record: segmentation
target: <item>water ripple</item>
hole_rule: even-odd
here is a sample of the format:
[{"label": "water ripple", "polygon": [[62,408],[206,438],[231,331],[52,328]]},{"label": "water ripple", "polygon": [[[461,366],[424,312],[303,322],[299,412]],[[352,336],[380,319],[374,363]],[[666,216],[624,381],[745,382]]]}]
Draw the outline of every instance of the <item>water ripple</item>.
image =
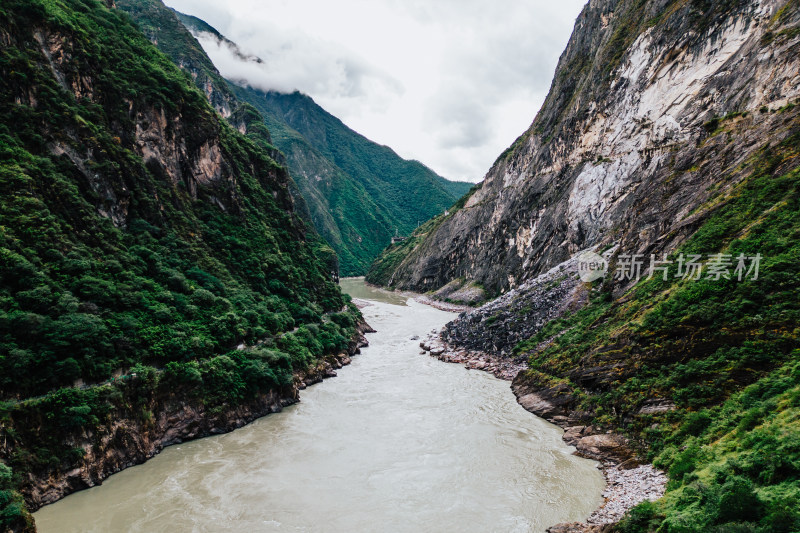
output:
[{"label": "water ripple", "polygon": [[[599,504],[603,481],[595,463],[569,455],[558,428],[525,412],[515,401],[506,382],[419,354],[418,344],[408,339],[440,327],[455,316],[393,295],[386,302],[376,301],[362,311],[379,333],[370,336],[371,345],[335,378],[302,391],[302,402],[231,433],[170,447],[147,463],[110,477],[103,485],[78,493],[39,511],[35,516],[40,532],[138,531],[143,532],[284,532],[288,531],[335,532],[386,531],[539,532],[556,522],[582,520]],[[377,294],[361,288],[361,298]]]}]

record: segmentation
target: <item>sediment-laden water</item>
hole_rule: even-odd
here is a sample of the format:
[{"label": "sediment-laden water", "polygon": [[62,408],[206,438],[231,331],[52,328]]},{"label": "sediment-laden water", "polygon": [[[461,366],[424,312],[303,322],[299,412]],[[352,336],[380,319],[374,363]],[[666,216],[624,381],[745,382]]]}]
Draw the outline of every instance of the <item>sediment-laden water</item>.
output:
[{"label": "sediment-laden water", "polygon": [[600,503],[604,480],[594,462],[572,456],[560,437],[562,430],[524,411],[516,402],[508,384],[482,372],[468,370],[420,354],[415,335],[422,336],[456,316],[364,285],[363,280],[342,280],[342,287],[355,297],[370,300],[363,314],[378,333],[369,335],[370,345],[334,378],[304,390],[300,403],[228,434],[206,438],[170,447],[148,462],[110,477],[103,485],[70,496],[35,513],[39,532],[248,532],[540,532],[553,523],[585,519]]}]

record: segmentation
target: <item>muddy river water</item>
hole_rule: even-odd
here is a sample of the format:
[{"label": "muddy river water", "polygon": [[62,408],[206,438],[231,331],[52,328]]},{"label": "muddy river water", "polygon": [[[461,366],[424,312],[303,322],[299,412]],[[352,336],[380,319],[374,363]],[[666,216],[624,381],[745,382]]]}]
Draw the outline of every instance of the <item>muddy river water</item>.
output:
[{"label": "muddy river water", "polygon": [[456,317],[398,295],[367,287],[360,279],[345,279],[341,286],[354,297],[368,301],[362,313],[378,332],[367,336],[371,344],[334,378],[301,391],[301,402],[228,434],[210,437],[170,447],[148,462],[112,476],[100,486],[72,495],[34,514],[41,533],[96,532],[481,532],[542,532],[553,523],[584,520],[600,503],[604,480],[595,462],[575,457],[561,439],[561,430],[523,410],[516,402],[508,384],[490,375],[421,355],[416,336],[421,337]]}]

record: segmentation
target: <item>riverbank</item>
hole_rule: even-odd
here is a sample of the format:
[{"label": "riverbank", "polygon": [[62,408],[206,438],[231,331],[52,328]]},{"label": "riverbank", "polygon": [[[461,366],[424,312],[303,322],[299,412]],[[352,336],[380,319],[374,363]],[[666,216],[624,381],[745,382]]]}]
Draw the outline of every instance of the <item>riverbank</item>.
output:
[{"label": "riverbank", "polygon": [[[169,446],[204,437],[230,432],[266,415],[279,412],[285,407],[299,401],[299,391],[313,384],[336,375],[336,370],[350,363],[352,357],[368,344],[364,334],[375,331],[364,321],[358,324],[346,350],[338,354],[328,354],[304,372],[296,372],[290,385],[259,394],[250,400],[223,408],[207,408],[201,400],[192,399],[188,400],[173,392],[152,398],[135,410],[125,406],[125,391],[120,391],[123,403],[106,417],[107,423],[73,438],[68,444],[83,454],[80,463],[68,470],[51,470],[40,476],[30,474],[21,491],[31,512],[59,500],[72,493],[98,485],[110,476],[125,469],[145,462]],[[149,416],[141,416],[145,411]]]},{"label": "riverbank", "polygon": [[535,389],[523,378],[527,365],[522,361],[517,361],[498,355],[450,346],[441,336],[438,331],[434,331],[419,343],[422,352],[445,362],[463,364],[466,368],[489,372],[499,378],[512,382],[512,389],[520,405],[530,412],[564,429],[563,441],[575,448],[576,455],[598,461],[606,482],[606,488],[603,492],[604,503],[582,523],[561,523],[548,529],[548,533],[600,533],[609,529],[611,524],[618,522],[627,511],[645,500],[655,501],[664,495],[667,481],[666,475],[649,464],[641,464],[625,437],[611,432],[602,432],[590,425],[581,425],[584,418],[582,413],[569,411],[564,404],[564,396],[557,389]]},{"label": "riverbank", "polygon": [[445,302],[438,300],[436,300],[426,295],[408,292],[408,294],[417,302],[433,307],[440,310],[451,312],[461,313],[473,309],[473,307]]},{"label": "riverbank", "polygon": [[[389,290],[383,287],[366,282],[363,277],[349,277],[342,280],[357,280],[363,282],[364,287],[376,291],[380,291],[384,294],[394,296],[399,300],[406,299],[411,299],[415,301],[446,312],[460,313],[472,310],[474,307],[437,300],[427,295],[410,291],[396,290]],[[367,301],[359,297],[354,297],[354,301],[357,306],[362,305],[370,305]],[[355,302],[358,298],[362,302]]]},{"label": "riverbank", "polygon": [[[593,462],[571,455],[557,428],[521,410],[507,384],[482,372],[471,372],[419,355],[418,341],[410,341],[458,316],[407,300],[400,302],[382,293],[372,297],[363,317],[381,333],[367,336],[371,345],[335,378],[301,392],[301,402],[229,434],[173,446],[138,468],[130,469],[91,490],[83,491],[39,511],[35,517],[42,533],[78,533],[84,531],[199,531],[213,524],[215,530],[279,532],[293,530],[347,533],[354,531],[460,531],[468,533],[491,531],[544,531],[550,524],[584,518],[600,503],[605,481]],[[342,286],[351,296],[359,292],[348,283]]]}]

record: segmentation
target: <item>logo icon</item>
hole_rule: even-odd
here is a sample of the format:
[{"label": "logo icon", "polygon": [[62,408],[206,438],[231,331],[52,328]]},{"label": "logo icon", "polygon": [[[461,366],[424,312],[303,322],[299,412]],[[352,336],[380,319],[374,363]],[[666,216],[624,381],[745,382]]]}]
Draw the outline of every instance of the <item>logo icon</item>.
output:
[{"label": "logo icon", "polygon": [[591,282],[603,277],[608,269],[608,263],[603,257],[596,253],[589,251],[581,252],[577,257],[577,268],[580,279],[585,282]]}]

